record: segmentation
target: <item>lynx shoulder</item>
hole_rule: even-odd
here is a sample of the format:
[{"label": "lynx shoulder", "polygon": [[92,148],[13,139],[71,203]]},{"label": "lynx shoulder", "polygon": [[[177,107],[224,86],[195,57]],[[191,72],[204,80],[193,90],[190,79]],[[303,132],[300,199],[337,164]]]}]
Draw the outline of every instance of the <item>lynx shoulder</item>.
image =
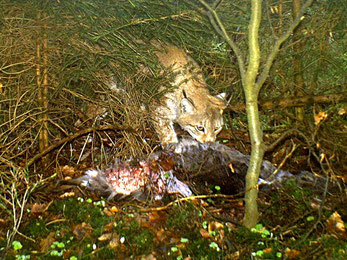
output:
[{"label": "lynx shoulder", "polygon": [[206,83],[203,78],[202,73],[197,63],[181,49],[175,46],[167,44],[159,46],[156,42],[158,49],[155,53],[164,69],[170,69],[174,74],[174,78],[171,83],[173,90],[166,93],[157,103],[152,105],[152,112],[155,128],[162,145],[179,142],[174,127],[176,122],[181,128],[189,133],[193,138],[202,143],[215,141],[217,134],[221,131],[223,123],[222,113],[226,106],[225,97],[224,93],[214,96],[210,95]]}]

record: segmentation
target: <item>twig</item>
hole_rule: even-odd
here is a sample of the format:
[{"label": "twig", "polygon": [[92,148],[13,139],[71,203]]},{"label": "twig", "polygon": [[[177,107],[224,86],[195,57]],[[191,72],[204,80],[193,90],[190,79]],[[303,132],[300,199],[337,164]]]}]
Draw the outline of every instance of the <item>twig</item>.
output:
[{"label": "twig", "polygon": [[30,166],[39,159],[58,147],[79,137],[88,133],[95,131],[115,130],[122,131],[126,131],[135,132],[134,128],[128,127],[118,127],[110,125],[106,125],[104,126],[84,129],[76,133],[71,135],[64,138],[52,145],[48,147],[42,152],[36,155],[28,161],[28,162],[25,166],[25,167],[29,167]]},{"label": "twig", "polygon": [[301,132],[300,130],[296,129],[290,129],[282,134],[276,141],[271,144],[266,146],[265,148],[265,152],[269,152],[271,151],[279,144],[289,136],[295,133],[301,137],[305,140],[307,145],[310,147],[311,145],[311,143],[306,135]]},{"label": "twig", "polygon": [[277,40],[276,41],[267,59],[263,70],[258,79],[256,84],[258,89],[262,86],[267,78],[275,58],[280,49],[280,48],[284,41],[286,41],[293,32],[295,28],[299,25],[304,16],[303,16],[307,9],[312,3],[315,0],[308,0],[302,7],[299,12],[297,16],[286,32]]},{"label": "twig", "polygon": [[275,39],[277,39],[278,38],[276,34],[272,24],[271,22],[271,18],[269,12],[269,7],[268,2],[266,2],[267,8],[266,7],[267,11],[266,12],[269,26],[272,33],[272,37]]},{"label": "twig", "polygon": [[[275,176],[283,166],[288,159],[289,158],[290,158],[292,154],[293,154],[297,147],[295,143],[294,143],[292,148],[291,150],[285,157],[280,164],[276,169],[271,175],[271,176]],[[270,177],[269,175],[268,179]]]},{"label": "twig", "polygon": [[5,74],[9,75],[13,75],[20,74],[32,68],[33,67],[35,66],[33,65],[28,68],[24,69],[20,71],[14,72],[6,72],[5,70],[14,66],[26,64],[32,61],[33,59],[32,57],[30,58],[26,61],[10,64],[6,66],[0,68],[0,71]]},{"label": "twig", "polygon": [[2,162],[11,168],[18,168],[18,166],[14,163],[8,160],[7,159],[0,156],[0,162]]},{"label": "twig", "polygon": [[220,198],[233,199],[243,194],[244,192],[241,193],[233,195],[216,194],[208,195],[201,195],[193,196],[177,199],[173,201],[162,207],[148,208],[140,209],[140,212],[159,211],[167,210],[168,208],[172,207],[175,203],[179,203],[184,201],[188,201],[200,199],[215,198]]},{"label": "twig", "polygon": [[[28,185],[26,189],[22,199],[22,202],[20,202],[18,197],[15,185],[15,181],[12,185],[10,194],[11,196],[12,203],[13,217],[13,231],[11,232],[8,231],[7,236],[8,236],[7,247],[9,247],[12,240],[17,233],[27,238],[27,237],[18,231],[21,224],[24,212],[25,205],[27,201],[27,197],[29,196],[29,187]],[[20,213],[18,217],[17,218],[16,209],[16,205],[18,204],[20,208]]]},{"label": "twig", "polygon": [[21,236],[30,241],[34,243],[38,242],[37,241],[29,237],[17,230],[16,233]]},{"label": "twig", "polygon": [[86,146],[90,139],[93,139],[90,137],[90,133],[88,133],[87,137],[84,143],[79,156],[78,161],[77,159],[77,164],[79,164],[79,162],[80,162]]}]

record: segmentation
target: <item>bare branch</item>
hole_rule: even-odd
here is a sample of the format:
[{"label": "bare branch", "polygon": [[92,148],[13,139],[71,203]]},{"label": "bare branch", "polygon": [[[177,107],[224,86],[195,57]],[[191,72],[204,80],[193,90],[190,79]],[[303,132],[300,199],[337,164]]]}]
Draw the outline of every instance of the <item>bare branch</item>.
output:
[{"label": "bare branch", "polygon": [[264,83],[268,75],[274,61],[275,57],[276,57],[283,42],[288,39],[291,34],[292,34],[294,30],[300,23],[303,19],[304,18],[303,16],[307,9],[312,3],[315,0],[307,0],[307,1],[302,7],[296,18],[288,29],[275,43],[268,57],[263,70],[260,76],[257,81],[256,86],[259,91],[261,87]]},{"label": "bare branch", "polygon": [[203,0],[199,0],[200,2],[212,15],[208,15],[209,18],[212,25],[217,32],[218,33],[224,38],[231,47],[236,56],[238,63],[241,76],[243,80],[245,76],[245,69],[244,58],[241,51],[234,41],[230,38],[224,26],[215,10],[208,4]]}]

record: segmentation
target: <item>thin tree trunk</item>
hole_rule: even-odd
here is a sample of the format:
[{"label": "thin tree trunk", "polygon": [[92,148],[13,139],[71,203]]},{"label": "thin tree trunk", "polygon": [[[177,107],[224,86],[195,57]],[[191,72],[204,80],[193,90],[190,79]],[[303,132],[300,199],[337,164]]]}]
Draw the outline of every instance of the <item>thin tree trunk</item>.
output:
[{"label": "thin tree trunk", "polygon": [[[41,112],[39,116],[40,127],[41,127],[39,135],[39,147],[40,153],[44,151],[49,145],[48,138],[48,111],[47,113],[48,105],[48,101],[47,97],[48,93],[48,74],[47,61],[48,63],[47,52],[48,42],[46,33],[44,33],[42,37],[40,30],[37,38],[36,51],[36,57],[37,61],[36,68],[36,80],[38,91],[38,102]],[[48,161],[46,157],[42,157],[42,166],[45,167]],[[40,29],[40,14],[38,11],[37,18]],[[46,30],[46,25],[44,25],[42,30]],[[42,68],[43,66],[43,72],[41,75]],[[44,54],[41,56],[41,52]]]},{"label": "thin tree trunk", "polygon": [[45,22],[44,26],[43,43],[43,89],[42,87],[43,94],[42,96],[43,100],[43,111],[44,109],[43,118],[43,139],[45,146],[45,148],[47,148],[49,144],[48,133],[48,85],[49,81],[48,76],[48,48],[47,29],[47,25]]},{"label": "thin tree trunk", "polygon": [[261,167],[261,165],[264,153],[264,148],[262,132],[259,119],[258,100],[258,96],[260,88],[256,83],[256,79],[259,71],[260,59],[260,51],[258,37],[259,28],[261,20],[261,10],[262,0],[251,0],[252,12],[249,27],[248,37],[249,53],[249,63],[243,84],[246,101],[246,106],[250,136],[252,146],[251,150],[250,163],[246,177],[245,209],[244,221],[244,225],[249,228],[253,227],[257,224],[258,218],[258,209],[256,200],[258,196],[257,184]]},{"label": "thin tree trunk", "polygon": [[[292,61],[293,69],[293,76],[294,88],[295,88],[293,92],[294,96],[302,96],[304,95],[303,91],[305,83],[303,78],[302,57],[302,52],[304,48],[304,43],[301,37],[301,27],[300,25],[294,30],[292,39],[293,45],[293,57]],[[293,0],[293,4],[292,13],[293,19],[295,19],[300,11],[301,7],[301,0]],[[298,122],[302,122],[304,119],[304,107],[296,107],[295,109],[296,119]]]},{"label": "thin tree trunk", "polygon": [[246,106],[250,135],[252,146],[249,168],[247,172],[246,181],[245,208],[244,225],[249,228],[255,227],[258,218],[257,197],[258,193],[257,186],[261,165],[263,158],[265,147],[263,142],[262,133],[259,117],[259,113],[257,101],[260,89],[264,83],[268,76],[273,63],[283,42],[287,40],[294,30],[299,24],[303,17],[304,12],[312,4],[313,0],[307,0],[289,28],[281,37],[276,40],[265,62],[262,72],[258,76],[260,61],[260,51],[258,39],[258,34],[261,18],[261,0],[252,0],[251,3],[252,8],[251,19],[249,26],[248,40],[249,52],[249,63],[246,70],[245,61],[241,50],[238,46],[229,36],[225,28],[216,11],[220,1],[216,1],[211,7],[205,0],[198,0],[208,11],[207,15],[216,31],[219,34],[223,37],[230,46],[237,58],[241,77],[246,99]]}]

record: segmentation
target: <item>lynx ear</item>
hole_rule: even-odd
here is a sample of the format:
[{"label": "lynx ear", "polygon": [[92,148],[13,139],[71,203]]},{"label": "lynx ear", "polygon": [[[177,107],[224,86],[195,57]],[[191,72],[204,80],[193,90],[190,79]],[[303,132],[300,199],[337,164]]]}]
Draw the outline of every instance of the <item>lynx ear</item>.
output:
[{"label": "lynx ear", "polygon": [[186,98],[183,98],[181,101],[180,106],[181,112],[184,113],[185,113],[189,114],[194,112],[195,111],[195,107],[191,100]]},{"label": "lynx ear", "polygon": [[220,93],[216,95],[215,96],[215,97],[223,100],[224,101],[226,101],[226,93]]},{"label": "lynx ear", "polygon": [[226,99],[226,93],[220,93],[212,97],[213,98],[213,102],[222,110],[223,110],[227,107],[228,103]]},{"label": "lynx ear", "polygon": [[189,114],[195,112],[196,109],[194,103],[191,98],[187,97],[186,93],[187,92],[183,91],[183,97],[180,104],[181,113],[185,113]]}]

